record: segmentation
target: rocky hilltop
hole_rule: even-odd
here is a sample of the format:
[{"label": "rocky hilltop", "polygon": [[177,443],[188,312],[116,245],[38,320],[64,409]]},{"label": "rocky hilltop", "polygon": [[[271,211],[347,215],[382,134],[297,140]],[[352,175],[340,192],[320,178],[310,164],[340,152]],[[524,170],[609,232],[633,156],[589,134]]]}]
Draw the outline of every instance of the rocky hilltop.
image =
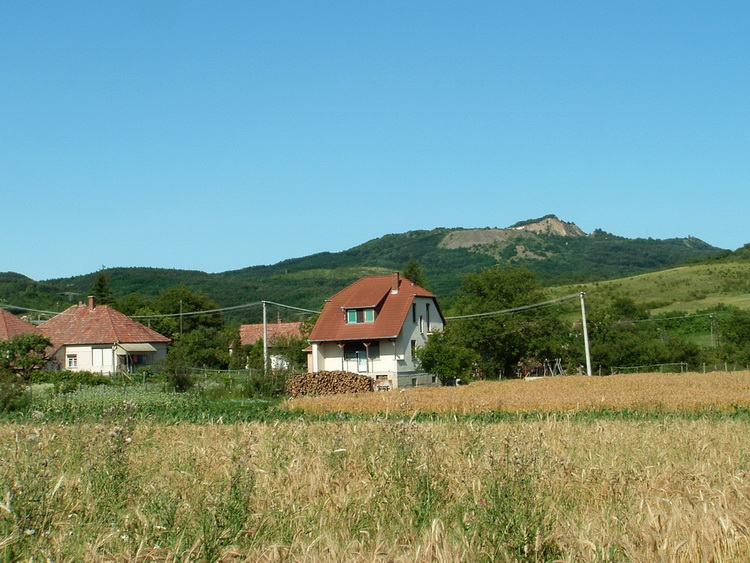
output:
[{"label": "rocky hilltop", "polygon": [[548,215],[539,219],[534,219],[520,222],[506,228],[466,229],[454,230],[448,233],[440,243],[440,248],[451,249],[465,248],[475,252],[491,255],[495,258],[518,259],[546,259],[550,257],[550,253],[533,242],[541,235],[550,235],[558,237],[586,237],[586,233],[573,223],[561,221],[554,215]]},{"label": "rocky hilltop", "polygon": [[518,223],[508,228],[510,230],[532,232],[540,234],[577,237],[587,235],[575,223],[565,222],[560,220],[554,215],[548,215],[540,219]]}]

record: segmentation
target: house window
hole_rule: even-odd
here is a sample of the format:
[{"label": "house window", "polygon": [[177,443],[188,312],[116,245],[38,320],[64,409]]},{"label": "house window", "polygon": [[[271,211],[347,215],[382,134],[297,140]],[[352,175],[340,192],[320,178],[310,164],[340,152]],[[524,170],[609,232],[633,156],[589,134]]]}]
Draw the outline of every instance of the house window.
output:
[{"label": "house window", "polygon": [[416,355],[416,340],[411,340],[410,345],[411,358],[414,359]]},{"label": "house window", "polygon": [[431,332],[430,313],[430,305],[428,302],[426,305],[426,318],[427,332]]},{"label": "house window", "polygon": [[346,321],[348,324],[352,324],[371,323],[375,321],[375,309],[348,309],[346,312]]},{"label": "house window", "polygon": [[416,303],[413,303],[412,306],[412,322],[416,323]]},{"label": "house window", "polygon": [[66,357],[66,364],[67,368],[74,368],[78,366],[77,354],[68,354]]},{"label": "house window", "polygon": [[419,329],[420,333],[424,333],[424,320],[422,315],[419,315]]}]

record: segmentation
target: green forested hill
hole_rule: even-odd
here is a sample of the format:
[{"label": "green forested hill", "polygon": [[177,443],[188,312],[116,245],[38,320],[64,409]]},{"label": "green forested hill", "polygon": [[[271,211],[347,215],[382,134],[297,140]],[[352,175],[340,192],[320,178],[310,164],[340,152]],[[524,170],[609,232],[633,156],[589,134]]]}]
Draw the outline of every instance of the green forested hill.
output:
[{"label": "green forested hill", "polygon": [[[388,273],[402,269],[411,257],[421,264],[430,289],[448,306],[460,283],[462,275],[499,263],[525,264],[538,273],[547,286],[621,278],[659,270],[687,260],[700,260],[715,256],[726,256],[727,252],[694,238],[667,239],[629,239],[598,231],[587,235],[573,225],[548,216],[541,219],[521,222],[508,229],[437,229],[386,235],[338,253],[326,252],[283,261],[273,265],[257,266],[215,274],[196,271],[149,268],[112,268],[105,270],[114,298],[136,293],[150,299],[165,288],[183,284],[210,297],[223,307],[264,300],[269,300],[300,307],[318,309],[326,298],[362,276]],[[37,282],[17,273],[0,273],[0,303],[57,311],[88,296],[99,272],[72,277]],[[247,312],[241,322],[250,322],[248,315],[257,316],[257,312]]]}]

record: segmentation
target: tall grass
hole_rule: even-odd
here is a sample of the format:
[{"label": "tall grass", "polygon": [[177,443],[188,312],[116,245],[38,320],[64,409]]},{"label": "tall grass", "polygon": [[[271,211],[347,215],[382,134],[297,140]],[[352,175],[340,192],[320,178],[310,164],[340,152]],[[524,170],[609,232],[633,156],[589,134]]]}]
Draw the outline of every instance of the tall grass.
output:
[{"label": "tall grass", "polygon": [[397,421],[239,423],[234,425],[144,424],[124,413],[104,423],[0,425],[0,550],[6,560],[313,561],[555,561],[745,561],[750,555],[750,436],[746,423],[729,420],[598,421],[584,422],[549,416],[546,420],[487,424],[470,421],[421,423]]}]

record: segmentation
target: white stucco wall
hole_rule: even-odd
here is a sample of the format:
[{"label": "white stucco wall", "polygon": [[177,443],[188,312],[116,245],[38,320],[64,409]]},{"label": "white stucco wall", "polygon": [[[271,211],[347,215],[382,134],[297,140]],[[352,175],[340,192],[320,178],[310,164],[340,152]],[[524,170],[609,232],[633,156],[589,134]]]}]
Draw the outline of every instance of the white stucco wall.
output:
[{"label": "white stucco wall", "polygon": [[419,366],[412,354],[412,339],[415,343],[415,349],[424,345],[430,333],[443,330],[444,326],[435,302],[431,298],[417,297],[414,300],[414,309],[409,311],[405,322],[397,341],[398,353],[404,356],[403,366],[400,366],[399,372],[409,372],[419,370]]}]

